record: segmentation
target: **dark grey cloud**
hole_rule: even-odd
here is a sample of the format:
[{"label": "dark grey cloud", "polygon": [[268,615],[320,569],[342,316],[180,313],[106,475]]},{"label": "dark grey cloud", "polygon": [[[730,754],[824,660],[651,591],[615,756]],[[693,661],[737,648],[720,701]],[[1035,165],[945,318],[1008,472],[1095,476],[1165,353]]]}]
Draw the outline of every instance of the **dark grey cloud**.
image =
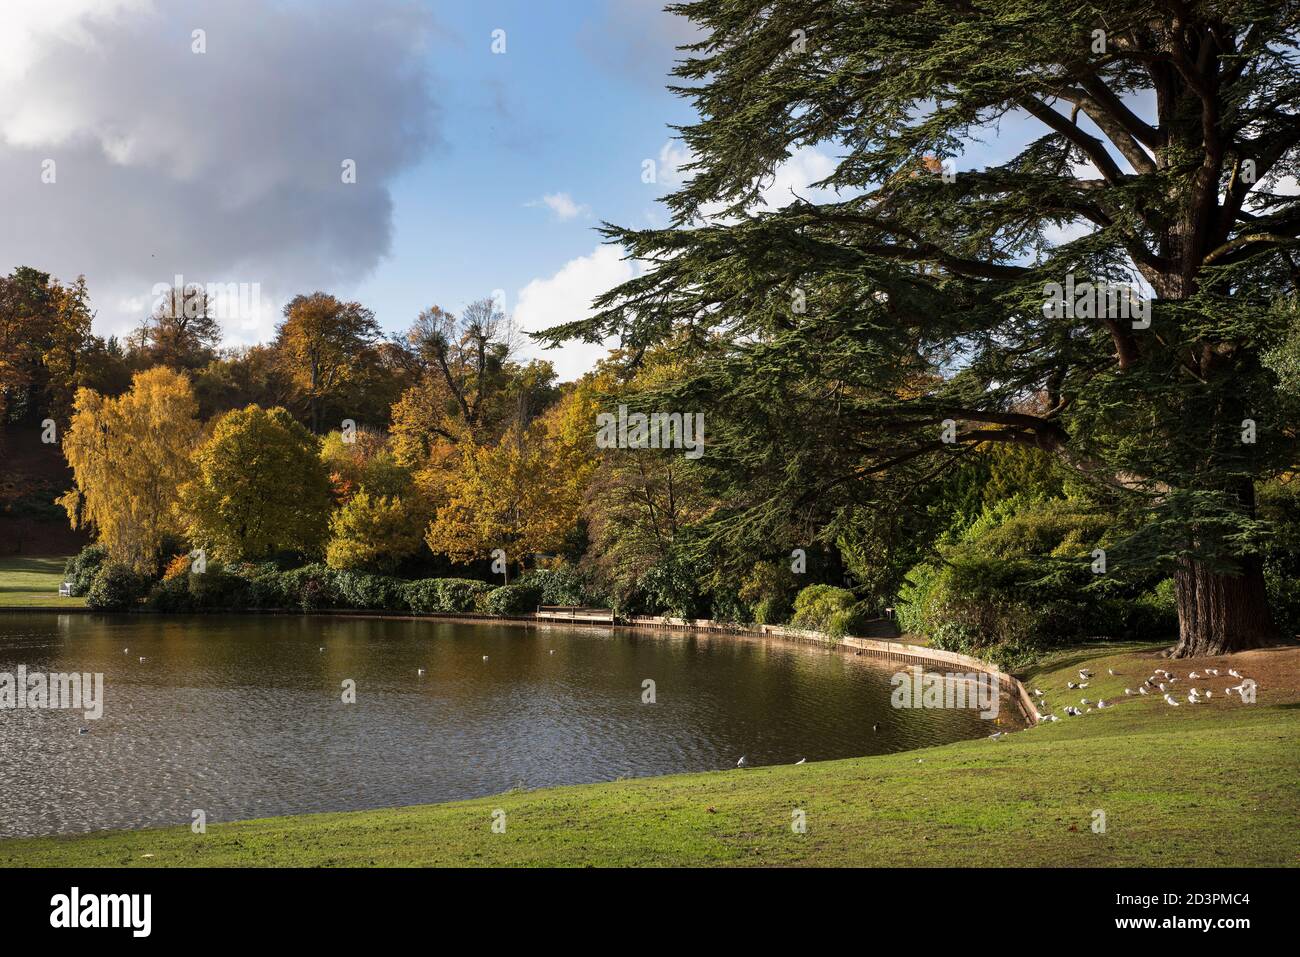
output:
[{"label": "dark grey cloud", "polygon": [[[138,319],[154,285],[182,272],[191,281],[260,283],[265,314],[259,324],[227,330],[233,339],[265,338],[274,302],[302,290],[358,281],[389,251],[392,229],[391,183],[438,142],[438,113],[425,66],[427,50],[441,35],[425,7],[405,0],[326,0],[322,2],[117,0],[124,5],[104,17],[94,7],[26,40],[23,73],[0,90],[0,269],[28,263],[66,278],[86,273],[104,331],[120,331]],[[342,183],[342,161],[356,161],[356,184]],[[43,161],[55,160],[57,182],[42,183]],[[205,30],[206,53],[193,53],[192,32]],[[0,6],[0,33],[8,15]]]}]

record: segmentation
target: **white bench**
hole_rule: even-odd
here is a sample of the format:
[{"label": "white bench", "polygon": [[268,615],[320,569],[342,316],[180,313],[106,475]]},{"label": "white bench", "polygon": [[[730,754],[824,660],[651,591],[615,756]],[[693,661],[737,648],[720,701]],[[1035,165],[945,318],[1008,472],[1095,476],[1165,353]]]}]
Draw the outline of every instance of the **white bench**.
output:
[{"label": "white bench", "polygon": [[60,584],[58,593],[60,597],[72,597],[73,582],[65,582]]}]

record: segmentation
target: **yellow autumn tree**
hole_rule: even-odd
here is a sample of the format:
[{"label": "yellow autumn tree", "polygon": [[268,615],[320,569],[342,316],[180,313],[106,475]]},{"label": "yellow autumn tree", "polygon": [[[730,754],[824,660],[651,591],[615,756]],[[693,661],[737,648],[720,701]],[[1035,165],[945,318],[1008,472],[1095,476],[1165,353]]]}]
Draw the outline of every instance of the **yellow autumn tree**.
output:
[{"label": "yellow autumn tree", "polygon": [[130,391],[118,398],[108,398],[90,389],[80,389],[75,395],[71,422],[61,446],[73,473],[75,486],[58,500],[67,512],[74,528],[92,527],[99,542],[107,548],[111,559],[149,575],[156,571],[165,535],[181,531],[178,507],[180,485],[189,477],[189,456],[200,434],[195,397],[188,376],[162,366],[135,374]]},{"label": "yellow autumn tree", "polygon": [[447,498],[426,531],[425,540],[431,550],[462,562],[486,558],[494,549],[503,548],[510,563],[519,563],[532,554],[557,551],[578,521],[585,489],[597,462],[594,441],[595,398],[590,386],[579,385],[527,428],[514,426],[492,447],[464,441],[460,445],[460,468],[450,474],[445,490]]}]

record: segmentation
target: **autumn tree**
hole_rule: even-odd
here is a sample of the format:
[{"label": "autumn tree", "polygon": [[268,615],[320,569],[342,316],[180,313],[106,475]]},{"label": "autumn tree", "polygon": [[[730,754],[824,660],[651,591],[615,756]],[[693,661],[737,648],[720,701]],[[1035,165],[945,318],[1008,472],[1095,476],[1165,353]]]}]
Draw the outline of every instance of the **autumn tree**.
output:
[{"label": "autumn tree", "polygon": [[59,499],[75,528],[90,527],[113,559],[143,574],[155,573],[166,536],[179,530],[179,487],[190,475],[189,457],[200,433],[194,394],[186,375],[161,366],[135,374],[130,391],[118,398],[107,398],[87,388],[76,393],[72,421],[63,438],[62,449],[74,475],[75,487]]},{"label": "autumn tree", "polygon": [[322,407],[331,396],[337,396],[365,376],[367,365],[375,359],[372,348],[380,333],[372,312],[356,302],[343,302],[323,292],[295,296],[284,308],[284,320],[277,328],[275,348],[283,369],[306,405],[312,431],[319,433],[322,422]]},{"label": "autumn tree", "polygon": [[214,358],[222,337],[221,325],[215,314],[214,304],[203,285],[188,284],[183,287],[171,287],[153,303],[149,314],[129,338],[128,344],[144,363],[166,365],[176,369],[195,370],[201,368]]},{"label": "autumn tree", "polygon": [[495,445],[479,445],[467,440],[458,447],[459,468],[447,474],[446,502],[440,505],[424,536],[430,549],[459,561],[483,560],[496,548],[504,549],[509,563],[523,565],[530,555],[558,551],[577,522],[586,484],[595,466],[595,447],[591,427],[595,406],[588,392],[577,390],[530,425],[514,424]]},{"label": "autumn tree", "polygon": [[210,436],[192,453],[190,480],[181,487],[181,505],[192,541],[215,557],[225,561],[269,558],[282,551],[319,554],[326,536],[332,502],[327,471],[319,456],[319,442],[283,408],[265,409],[253,405],[223,414],[213,425]]},{"label": "autumn tree", "polygon": [[332,514],[330,521],[330,538],[326,551],[326,563],[337,569],[360,569],[377,572],[391,572],[406,558],[418,551],[422,544],[422,525],[412,501],[401,497],[370,493],[363,488]]},{"label": "autumn tree", "polygon": [[[597,316],[550,330],[546,338],[620,339],[633,352],[664,341],[686,343],[700,364],[661,399],[711,411],[709,460],[731,479],[719,528],[788,543],[794,529],[810,535],[840,507],[909,501],[916,482],[952,466],[984,442],[1040,448],[1105,496],[1132,534],[1113,548],[1108,560],[1173,573],[1180,623],[1179,656],[1222,654],[1277,640],[1260,558],[1278,528],[1255,508],[1256,483],[1297,467],[1296,412],[1267,357],[1296,328],[1300,197],[1282,185],[1300,166],[1299,8],[1295,2],[1070,4],[1039,0],[886,5],[783,0],[697,0],[673,5],[703,31],[676,71],[700,118],[681,132],[692,157],[684,184],[667,199],[676,223],[664,230],[607,229],[607,237],[653,268],[599,299]],[[780,164],[803,147],[834,157],[816,195],[763,196]],[[996,138],[998,159],[980,163],[972,144]]]},{"label": "autumn tree", "polygon": [[18,267],[9,277],[0,277],[0,418],[55,418],[61,425],[67,421],[76,389],[86,382],[80,367],[81,356],[91,338],[92,309],[84,276],[65,286],[48,274],[29,267]]}]

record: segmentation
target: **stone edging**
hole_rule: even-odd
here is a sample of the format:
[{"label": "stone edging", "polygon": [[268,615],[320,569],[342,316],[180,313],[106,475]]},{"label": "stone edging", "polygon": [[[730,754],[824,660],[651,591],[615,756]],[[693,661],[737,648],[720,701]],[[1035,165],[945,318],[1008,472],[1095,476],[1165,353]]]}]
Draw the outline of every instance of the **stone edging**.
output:
[{"label": "stone edging", "polygon": [[724,623],[706,619],[685,619],[650,616],[632,616],[619,621],[626,626],[724,632],[760,636],[769,636],[848,648],[886,660],[961,666],[965,670],[986,673],[995,677],[1001,687],[1006,687],[1028,726],[1032,727],[1038,723],[1039,716],[1031,696],[1019,679],[978,658],[954,652],[882,639],[846,636],[836,640],[820,632],[769,625],[747,626]]}]

